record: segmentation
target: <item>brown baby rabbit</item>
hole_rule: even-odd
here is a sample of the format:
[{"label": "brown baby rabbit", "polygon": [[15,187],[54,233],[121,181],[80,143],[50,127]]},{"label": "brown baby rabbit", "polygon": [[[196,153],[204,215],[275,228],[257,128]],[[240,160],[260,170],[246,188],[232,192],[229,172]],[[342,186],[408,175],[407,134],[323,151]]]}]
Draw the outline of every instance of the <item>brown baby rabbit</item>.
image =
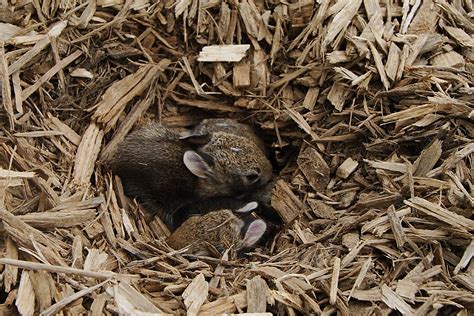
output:
[{"label": "brown baby rabbit", "polygon": [[142,203],[146,210],[159,216],[171,229],[175,228],[174,217],[176,210],[185,205],[198,201],[214,197],[242,195],[265,185],[270,179],[272,175],[272,166],[264,154],[256,144],[244,137],[224,132],[216,132],[205,134],[190,134],[183,136],[156,123],[131,133],[118,148],[110,162],[113,171],[121,177],[126,194],[137,199]]},{"label": "brown baby rabbit", "polygon": [[236,215],[242,214],[245,215],[250,212],[259,205],[255,202],[249,202],[240,209],[233,211],[226,209],[215,211],[202,215],[193,216],[187,219],[181,226],[177,228],[167,240],[168,245],[176,250],[188,247],[187,253],[198,255],[208,256],[216,252],[222,253],[227,249],[232,247],[236,251],[252,246],[262,237],[266,230],[267,226],[263,220],[259,219],[253,219],[245,221]]}]

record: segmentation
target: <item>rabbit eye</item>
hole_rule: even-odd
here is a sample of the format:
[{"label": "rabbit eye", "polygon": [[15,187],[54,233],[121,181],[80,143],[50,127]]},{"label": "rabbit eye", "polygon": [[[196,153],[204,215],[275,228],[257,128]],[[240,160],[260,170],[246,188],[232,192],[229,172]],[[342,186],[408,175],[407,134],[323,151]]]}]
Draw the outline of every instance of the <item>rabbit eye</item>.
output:
[{"label": "rabbit eye", "polygon": [[260,168],[256,168],[256,170],[253,170],[244,175],[244,182],[248,185],[254,184],[260,180],[260,175],[261,171]]}]

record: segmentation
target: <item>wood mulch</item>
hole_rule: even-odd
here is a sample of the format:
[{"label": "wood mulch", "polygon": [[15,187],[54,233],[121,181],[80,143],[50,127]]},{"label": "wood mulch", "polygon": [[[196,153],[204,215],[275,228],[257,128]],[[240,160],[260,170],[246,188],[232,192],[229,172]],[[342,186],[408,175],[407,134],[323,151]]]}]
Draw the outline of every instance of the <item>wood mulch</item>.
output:
[{"label": "wood mulch", "polygon": [[[110,314],[148,315],[160,313],[214,315],[219,313],[380,315],[396,314],[419,315],[469,315],[474,309],[474,140],[474,87],[474,14],[472,1],[418,0],[298,0],[281,1],[147,0],[1,0],[0,5],[0,72],[1,76],[0,147],[0,315],[47,315]],[[133,128],[155,121],[177,129],[187,128],[207,117],[231,117],[256,126],[269,148],[278,176],[271,203],[283,223],[274,237],[241,259],[225,252],[221,258],[196,257],[169,248],[164,240],[169,232],[159,219],[147,224],[138,204],[125,196],[119,179],[110,174],[103,162]]]}]

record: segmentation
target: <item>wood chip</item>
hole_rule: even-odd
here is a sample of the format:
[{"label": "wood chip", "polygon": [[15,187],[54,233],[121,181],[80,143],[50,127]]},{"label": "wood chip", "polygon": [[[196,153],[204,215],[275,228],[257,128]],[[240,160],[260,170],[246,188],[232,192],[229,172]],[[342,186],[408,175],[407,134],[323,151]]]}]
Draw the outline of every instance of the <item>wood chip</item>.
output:
[{"label": "wood chip", "polygon": [[266,311],[268,286],[264,280],[258,275],[251,279],[247,281],[246,289],[247,293],[247,313],[263,313]]},{"label": "wood chip", "polygon": [[356,170],[358,166],[358,162],[351,159],[352,158],[347,158],[338,168],[336,172],[336,175],[341,178],[346,179]]},{"label": "wood chip", "polygon": [[414,313],[414,310],[396,293],[386,285],[384,283],[381,287],[382,293],[382,299],[385,304],[393,309],[395,309],[402,313],[404,315],[410,315]]},{"label": "wood chip", "polygon": [[297,163],[299,167],[305,176],[311,186],[314,190],[319,191],[324,191],[329,183],[330,179],[330,171],[329,167],[324,159],[316,149],[312,147],[307,147],[298,157]]},{"label": "wood chip", "polygon": [[199,54],[198,61],[203,62],[239,62],[246,56],[246,52],[250,49],[250,45],[246,44],[244,45],[219,45],[207,46],[203,47]]},{"label": "wood chip", "polygon": [[184,300],[184,303],[187,309],[187,315],[197,315],[203,304],[207,298],[209,289],[208,284],[205,280],[203,274],[200,274],[196,276],[183,293],[182,296]]}]

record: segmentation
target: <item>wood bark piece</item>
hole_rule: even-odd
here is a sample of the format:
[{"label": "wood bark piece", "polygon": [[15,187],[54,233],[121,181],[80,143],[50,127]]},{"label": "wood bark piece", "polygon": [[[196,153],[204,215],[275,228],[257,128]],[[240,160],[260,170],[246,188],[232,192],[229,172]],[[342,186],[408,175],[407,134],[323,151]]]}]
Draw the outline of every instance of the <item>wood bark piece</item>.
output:
[{"label": "wood bark piece", "polygon": [[352,158],[347,158],[338,168],[336,172],[336,175],[344,179],[348,178],[356,169],[358,166],[358,162],[351,159]]},{"label": "wood bark piece", "polygon": [[234,87],[239,88],[244,88],[249,87],[251,83],[250,80],[250,65],[246,63],[239,63],[233,66],[233,83]]},{"label": "wood bark piece", "polygon": [[17,297],[15,304],[19,312],[23,315],[29,316],[34,315],[35,307],[35,296],[32,284],[31,283],[29,275],[27,271],[23,271],[21,275]]},{"label": "wood bark piece", "polygon": [[187,315],[197,315],[203,304],[207,298],[208,294],[208,284],[205,280],[203,274],[198,274],[200,275],[196,276],[183,293],[182,296],[184,300],[184,304],[186,305],[187,309]]},{"label": "wood bark piece", "polygon": [[278,180],[272,192],[271,205],[274,208],[285,224],[289,224],[304,212],[304,205],[292,191],[290,187],[282,180]]},{"label": "wood bark piece", "polygon": [[198,61],[203,62],[239,62],[246,56],[246,52],[250,49],[250,45],[246,44],[244,45],[219,45],[207,46],[203,47],[199,54]]},{"label": "wood bark piece", "polygon": [[263,313],[266,311],[268,290],[269,291],[267,283],[258,275],[253,278],[247,281],[246,289],[247,293],[247,313]]},{"label": "wood bark piece", "polygon": [[330,172],[329,167],[323,158],[320,154],[316,149],[311,147],[307,147],[298,157],[297,163],[300,169],[303,173],[311,186],[317,191],[324,191],[329,183],[330,177]]},{"label": "wood bark piece", "polygon": [[147,65],[141,67],[137,72],[128,76],[121,80],[114,83],[104,94],[101,101],[92,108],[90,109],[95,111],[92,117],[98,123],[104,125],[106,132],[115,127],[120,115],[129,101],[133,98],[141,94],[156,78],[158,72],[165,70],[159,65]]},{"label": "wood bark piece", "polygon": [[387,210],[387,214],[391,227],[393,233],[395,237],[395,239],[397,246],[400,250],[402,250],[404,245],[407,241],[406,238],[407,238],[402,227],[401,222],[397,215],[395,211],[395,208],[392,204]]},{"label": "wood bark piece", "polygon": [[465,217],[452,212],[444,208],[419,197],[415,197],[405,201],[405,204],[414,208],[417,210],[422,212],[454,227],[458,228],[462,230],[474,230],[474,221]]},{"label": "wood bark piece", "polygon": [[75,161],[74,170],[74,180],[77,184],[81,185],[85,185],[89,183],[91,177],[94,170],[94,166],[99,154],[102,142],[104,136],[104,132],[100,129],[98,125],[91,123],[87,129],[82,137],[81,142],[77,150]]}]

